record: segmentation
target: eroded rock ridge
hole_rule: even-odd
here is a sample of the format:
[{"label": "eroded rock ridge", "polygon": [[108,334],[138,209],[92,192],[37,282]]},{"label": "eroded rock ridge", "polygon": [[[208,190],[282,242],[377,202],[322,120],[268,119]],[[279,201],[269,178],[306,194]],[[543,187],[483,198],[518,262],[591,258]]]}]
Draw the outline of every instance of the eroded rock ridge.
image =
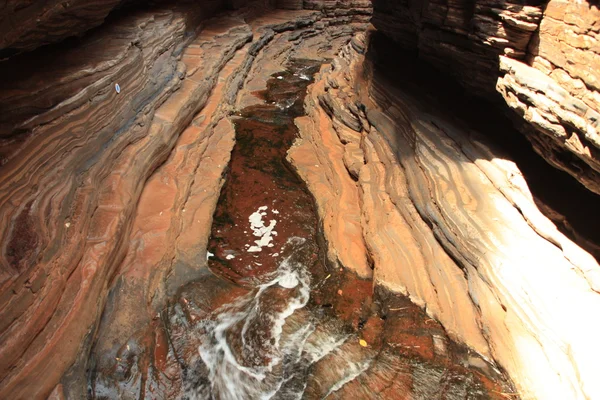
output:
[{"label": "eroded rock ridge", "polygon": [[[486,144],[484,131],[474,131],[466,121],[444,111],[450,109],[433,96],[423,95],[418,81],[395,75],[401,66],[390,65],[389,47],[370,46],[365,60],[363,37],[357,36],[341,52],[331,65],[322,69],[306,100],[307,116],[297,119],[301,137],[290,151],[289,158],[316,197],[331,255],[363,276],[373,274],[373,283],[407,295],[441,323],[453,337],[499,363],[514,380],[524,398],[595,398],[599,389],[595,376],[595,333],[600,329],[596,321],[586,317],[587,310],[600,306],[600,269],[595,259],[567,238],[537,207],[522,175],[514,163],[498,155]],[[345,210],[340,214],[333,212],[337,207]]]},{"label": "eroded rock ridge", "polygon": [[516,122],[539,154],[554,166],[571,174],[590,190],[600,194],[598,156],[599,143],[598,138],[600,103],[598,80],[600,68],[600,51],[598,47],[600,11],[595,1],[490,1],[484,0],[468,1],[375,0],[373,20],[375,27],[395,40],[399,46],[416,52],[420,58],[428,61],[461,82],[473,95],[490,97],[498,102],[503,101],[513,111]]},{"label": "eroded rock ridge", "polygon": [[[285,292],[301,286],[299,313],[275,312],[288,355],[301,350],[294,365],[303,368],[303,380],[264,381],[259,393],[299,393],[310,398],[347,398],[358,393],[365,398],[479,398],[592,399],[600,396],[597,372],[599,322],[589,314],[600,308],[600,266],[585,249],[600,255],[599,243],[565,214],[578,200],[557,208],[540,200],[515,162],[491,143],[491,123],[458,111],[465,95],[456,90],[447,95],[417,78],[420,59],[460,83],[469,95],[484,98],[511,119],[541,157],[587,190],[585,211],[593,209],[600,190],[599,126],[600,88],[599,11],[594,3],[559,0],[544,2],[378,0],[370,1],[284,0],[247,4],[243,1],[169,2],[71,0],[34,2],[10,1],[0,7],[0,277],[0,399],[179,398],[210,395],[210,372],[200,359],[213,351],[202,340],[215,340],[222,332],[196,324],[222,305],[233,320],[262,302],[290,301]],[[292,72],[283,72],[291,59],[323,64],[307,91],[302,115],[294,120],[299,135],[287,155],[289,165],[313,195],[319,223],[311,225],[310,235],[323,240],[321,251],[313,243],[302,257],[325,268],[316,272],[310,268],[257,283],[244,276],[245,258],[209,270],[209,245],[222,250],[216,257],[236,256],[213,244],[225,236],[210,227],[231,227],[233,219],[213,222],[224,181],[243,168],[230,162],[236,139],[236,118],[253,106],[292,107],[263,96],[270,79],[287,79]],[[284,240],[284,230],[295,233],[297,222],[270,236],[275,207],[257,208],[250,226],[260,233],[255,250]],[[255,124],[276,123],[293,119],[258,109]],[[269,151],[269,140],[253,134],[264,151]],[[252,364],[267,356],[243,353]],[[261,192],[269,175],[247,193]],[[331,345],[330,353],[322,353],[315,343]],[[252,299],[227,306],[232,299]],[[309,288],[309,273],[318,283]],[[502,123],[496,138],[509,126]],[[222,196],[235,199],[236,190]]]}]

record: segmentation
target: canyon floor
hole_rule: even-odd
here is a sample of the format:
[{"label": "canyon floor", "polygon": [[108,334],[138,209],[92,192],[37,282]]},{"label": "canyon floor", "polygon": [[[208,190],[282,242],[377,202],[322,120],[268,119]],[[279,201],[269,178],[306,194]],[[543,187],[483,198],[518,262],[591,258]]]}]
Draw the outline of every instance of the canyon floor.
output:
[{"label": "canyon floor", "polygon": [[[325,243],[313,196],[285,156],[299,135],[293,120],[304,114],[305,92],[323,63],[331,60],[337,49],[316,37],[312,41],[299,37],[293,46],[284,34],[264,47],[238,97],[225,130],[215,132],[226,145],[213,149],[226,156],[203,155],[213,163],[205,168],[218,169],[223,183],[215,210],[206,253],[207,267],[199,277],[181,287],[151,324],[120,343],[124,320],[133,321],[139,303],[130,303],[136,292],[126,280],[113,291],[95,349],[97,361],[90,383],[92,398],[141,398],[164,397],[236,399],[348,398],[379,398],[502,399],[515,394],[511,382],[478,354],[450,339],[440,324],[405,297],[377,287],[371,279],[328,262]],[[147,207],[157,207],[157,196],[165,196],[163,171],[178,170],[169,166],[178,160],[172,155],[149,180]],[[198,205],[210,190],[215,202],[216,188],[192,191],[177,211],[198,218]],[[223,105],[222,87],[218,82],[203,111],[194,121],[206,121],[204,112]],[[174,147],[194,151],[195,143],[185,140],[186,130]],[[242,58],[239,52],[222,71],[232,71]],[[204,172],[196,170],[194,184],[209,183]],[[174,210],[153,209],[147,216],[166,215]],[[190,225],[206,224],[211,215],[191,221]],[[340,45],[350,39],[351,30],[339,38]],[[304,15],[286,13],[287,19]],[[140,210],[146,205],[143,195]]]},{"label": "canyon floor", "polygon": [[[569,176],[554,170],[528,147],[508,119],[439,78],[408,53],[401,53],[370,24],[371,2],[307,3],[313,10],[276,10],[259,6],[219,12],[217,4],[134,7],[110,14],[102,25],[82,35],[2,60],[0,73],[13,77],[0,83],[0,211],[2,250],[0,276],[0,399],[348,399],[587,399],[600,392],[594,370],[600,351],[595,344],[599,326],[585,311],[600,307],[600,273],[597,234],[590,226],[598,200]],[[579,209],[547,188],[550,179],[554,189],[579,197]],[[23,50],[35,46],[21,38]]]}]

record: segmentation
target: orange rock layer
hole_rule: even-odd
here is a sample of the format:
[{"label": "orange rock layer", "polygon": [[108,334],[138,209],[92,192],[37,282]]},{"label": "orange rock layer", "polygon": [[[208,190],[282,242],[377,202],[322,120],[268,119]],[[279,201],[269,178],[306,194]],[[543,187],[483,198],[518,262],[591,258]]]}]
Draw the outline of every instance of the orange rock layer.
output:
[{"label": "orange rock layer", "polygon": [[595,366],[600,354],[595,343],[600,324],[587,313],[600,307],[600,267],[595,259],[564,236],[537,208],[522,175],[514,163],[497,155],[484,141],[482,133],[475,132],[425,96],[417,97],[405,90],[369,59],[365,59],[363,37],[357,36],[329,65],[322,68],[305,101],[308,116],[297,119],[301,137],[287,155],[315,196],[329,246],[329,256],[362,276],[372,273],[375,284],[409,296],[444,326],[450,335],[498,364],[515,382],[523,398],[550,399],[591,399],[600,395]]},{"label": "orange rock layer", "polygon": [[[93,396],[123,398],[178,397],[184,372],[169,349],[168,340],[177,340],[194,354],[193,342],[166,335],[164,310],[168,299],[179,298],[178,308],[189,313],[184,296],[177,296],[191,282],[209,278],[206,267],[207,245],[214,212],[235,139],[232,118],[241,109],[264,101],[255,95],[290,58],[332,59],[309,90],[305,103],[307,115],[296,120],[301,135],[287,156],[314,195],[326,242],[328,264],[348,269],[379,286],[410,297],[455,338],[508,372],[525,399],[588,399],[600,396],[595,364],[600,357],[595,341],[600,325],[587,314],[600,306],[600,268],[594,259],[563,235],[539,210],[516,164],[498,155],[466,122],[447,114],[431,97],[421,97],[400,87],[366,53],[365,37],[352,35],[364,29],[372,8],[367,1],[307,0],[301,5],[311,10],[275,11],[254,7],[207,19],[222,3],[154,7],[117,14],[84,36],[2,61],[0,91],[0,353],[0,399],[86,398],[90,380],[94,381]],[[541,155],[597,193],[597,88],[596,8],[551,0],[546,8],[476,1],[473,13],[461,5],[430,2],[415,28],[410,2],[375,2],[376,26],[439,66],[452,64],[452,71],[466,86],[490,94],[497,89],[528,126],[523,130]],[[119,2],[97,3],[83,1],[22,5],[10,1],[0,21],[0,59],[96,27]],[[349,394],[364,379],[360,377],[337,395]],[[302,8],[297,1],[282,1],[280,7]],[[307,393],[324,395],[316,383]],[[495,65],[503,76],[496,82]]]},{"label": "orange rock layer", "polygon": [[[352,17],[329,15],[316,11],[242,10],[201,22],[203,10],[193,5],[132,12],[114,19],[77,42],[12,58],[0,67],[14,79],[3,81],[0,97],[0,133],[2,161],[0,213],[3,228],[0,234],[0,398],[25,399],[52,397],[86,398],[86,371],[93,362],[99,371],[122,367],[134,338],[152,350],[152,359],[139,362],[169,371],[173,366],[165,365],[165,337],[158,318],[168,296],[173,295],[181,286],[206,272],[206,247],[213,214],[235,137],[231,119],[241,98],[250,96],[258,76],[268,77],[270,69],[261,60],[269,51],[279,55],[278,63],[290,57],[332,57],[335,50],[355,32],[368,17],[357,14]],[[148,394],[152,384],[146,369],[136,388],[123,388],[124,393]],[[340,26],[340,17],[351,24]]]}]

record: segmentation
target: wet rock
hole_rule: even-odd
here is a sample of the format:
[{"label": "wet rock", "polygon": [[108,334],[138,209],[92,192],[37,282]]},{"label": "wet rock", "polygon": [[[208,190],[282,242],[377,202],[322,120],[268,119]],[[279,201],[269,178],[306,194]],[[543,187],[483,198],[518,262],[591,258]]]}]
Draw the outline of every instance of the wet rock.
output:
[{"label": "wet rock", "polygon": [[[180,371],[173,350],[163,352],[165,332],[163,313],[168,301],[184,285],[203,276],[210,225],[233,144],[233,121],[228,117],[234,110],[237,96],[263,47],[276,37],[298,29],[299,35],[287,50],[325,55],[334,48],[322,49],[322,39],[314,35],[304,40],[318,19],[329,22],[320,26],[340,44],[356,30],[328,26],[335,19],[314,11],[274,12],[261,8],[242,10],[209,21],[205,20],[219,3],[200,6],[189,4],[157,6],[123,12],[81,38],[12,57],[0,65],[3,71],[0,128],[4,196],[0,212],[7,228],[2,233],[2,311],[0,379],[0,397],[35,398],[48,396],[65,375],[62,393],[86,393],[86,371],[97,367],[98,392],[116,396],[129,390],[140,395],[156,391],[171,397],[170,384]],[[98,7],[96,15],[84,28],[75,9],[57,16],[74,35],[101,21],[114,3]],[[65,37],[59,29],[53,37],[41,22],[38,29],[17,46],[23,51]],[[180,309],[186,319],[200,318],[188,307]],[[129,344],[133,356],[116,356]],[[110,381],[116,370],[124,380]],[[253,32],[264,32],[253,41]],[[99,319],[106,304],[105,318]]]},{"label": "wet rock", "polygon": [[[377,65],[377,56],[363,34],[372,9],[367,1],[281,1],[275,11],[258,4],[209,19],[218,7],[240,8],[241,2],[176,3],[140,6],[131,1],[97,3],[76,0],[67,2],[10,2],[0,20],[0,168],[0,218],[6,228],[0,234],[0,398],[164,398],[191,397],[252,398],[271,393],[276,399],[293,397],[467,399],[516,397],[514,387],[496,368],[505,369],[524,397],[592,398],[599,391],[595,374],[597,325],[585,312],[598,306],[599,265],[541,214],[518,168],[495,152],[461,119],[448,115],[429,92],[419,96],[402,88]],[[524,125],[523,131],[542,155],[596,192],[598,99],[595,8],[552,0],[545,4],[445,3],[375,1],[375,24],[379,30],[453,76],[472,92],[491,97],[499,91]],[[327,61],[311,84],[314,65]],[[132,8],[107,15],[123,5]]]}]

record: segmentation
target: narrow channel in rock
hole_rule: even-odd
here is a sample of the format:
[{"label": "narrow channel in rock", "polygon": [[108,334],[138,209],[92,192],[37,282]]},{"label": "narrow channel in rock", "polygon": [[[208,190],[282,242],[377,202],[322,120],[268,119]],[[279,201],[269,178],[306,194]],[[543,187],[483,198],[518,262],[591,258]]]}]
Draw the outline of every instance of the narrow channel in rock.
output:
[{"label": "narrow channel in rock", "polygon": [[50,1],[11,0],[0,5],[0,310],[0,400],[120,399],[387,399],[420,400],[497,399],[600,399],[598,373],[600,323],[588,314],[600,308],[600,60],[597,1],[556,0],[516,2],[389,0],[224,0],[194,1],[84,0]]},{"label": "narrow channel in rock", "polygon": [[327,265],[319,241],[319,221],[312,198],[305,185],[286,164],[285,155],[298,133],[293,119],[303,113],[303,97],[319,63],[305,60],[295,60],[268,81],[263,104],[245,108],[236,122],[236,140],[227,177],[215,214],[208,254],[211,275],[182,289],[179,298],[169,310],[169,332],[176,357],[184,366],[183,393],[190,398],[240,399],[359,398],[432,398],[443,392],[448,399],[499,398],[513,393],[512,387],[495,368],[477,355],[450,341],[443,328],[407,299],[378,288],[374,291],[372,281],[360,279],[350,272]]}]

